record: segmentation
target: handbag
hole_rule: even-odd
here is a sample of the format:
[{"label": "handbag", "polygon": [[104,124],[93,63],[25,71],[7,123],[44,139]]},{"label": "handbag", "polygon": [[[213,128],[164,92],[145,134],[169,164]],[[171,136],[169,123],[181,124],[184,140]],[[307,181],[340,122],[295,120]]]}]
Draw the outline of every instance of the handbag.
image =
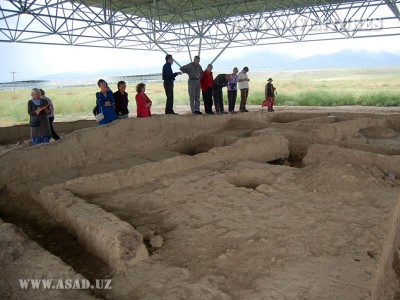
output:
[{"label": "handbag", "polygon": [[40,126],[40,122],[38,118],[31,118],[29,123],[30,127],[36,127]]},{"label": "handbag", "polygon": [[[97,98],[98,97],[100,93],[96,93],[96,105],[94,109],[93,107],[93,112],[95,115],[96,121],[99,122],[104,120],[103,108],[100,104],[99,106],[99,102]],[[98,114],[97,111],[97,107],[100,107],[100,111]]]},{"label": "handbag", "polygon": [[95,118],[97,122],[99,122],[103,120],[105,118],[103,113],[102,110],[102,106],[100,106],[100,113],[96,114]]},{"label": "handbag", "polygon": [[99,122],[103,120],[104,118],[104,114],[101,112],[102,113],[98,113],[95,118],[97,122]]}]

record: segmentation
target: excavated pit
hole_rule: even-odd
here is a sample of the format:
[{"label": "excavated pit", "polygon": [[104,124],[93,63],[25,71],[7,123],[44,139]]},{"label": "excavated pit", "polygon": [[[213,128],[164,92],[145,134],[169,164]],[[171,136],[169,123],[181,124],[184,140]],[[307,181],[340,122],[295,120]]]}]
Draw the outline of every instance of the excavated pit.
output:
[{"label": "excavated pit", "polygon": [[[10,149],[0,155],[2,186],[6,186],[0,194],[0,218],[20,228],[43,249],[88,279],[109,278],[113,280],[113,290],[96,292],[94,296],[114,299],[169,298],[236,299],[240,298],[375,299],[395,299],[399,294],[399,281],[400,179],[399,114],[382,115],[335,112],[266,113],[262,112],[215,117],[159,116],[144,120],[132,119],[122,120],[110,125],[76,131],[57,143],[35,147]],[[2,278],[3,282],[14,282],[13,271],[3,260],[2,265],[9,278]],[[5,284],[3,294],[12,295],[16,284]],[[46,165],[39,164],[42,157],[46,159]],[[46,297],[46,291],[41,289],[41,296]],[[21,297],[30,299],[29,292]],[[120,134],[129,138],[121,140]]]},{"label": "excavated pit", "polygon": [[25,234],[32,240],[36,242],[42,247],[54,255],[60,258],[64,263],[69,265],[76,271],[84,276],[92,282],[97,278],[112,278],[111,271],[108,265],[101,260],[84,249],[78,242],[75,236],[70,233],[53,219],[48,214],[41,205],[28,196],[17,196],[13,195],[8,191],[4,191],[0,193],[0,218],[5,222],[13,224],[22,229]]}]

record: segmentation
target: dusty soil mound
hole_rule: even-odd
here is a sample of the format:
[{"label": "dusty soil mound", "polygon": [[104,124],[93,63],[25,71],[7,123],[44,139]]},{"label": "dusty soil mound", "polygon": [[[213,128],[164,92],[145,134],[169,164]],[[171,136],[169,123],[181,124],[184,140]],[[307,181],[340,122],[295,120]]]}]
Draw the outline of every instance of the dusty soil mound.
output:
[{"label": "dusty soil mound", "polygon": [[390,139],[398,137],[400,134],[394,130],[390,128],[386,127],[367,127],[369,128],[364,128],[360,130],[360,133],[362,133],[364,137],[368,138],[369,139]]},{"label": "dusty soil mound", "polygon": [[389,187],[392,185],[384,179],[386,177],[383,171],[375,167],[360,166],[349,164],[345,164],[330,162],[325,162],[318,165],[314,165],[304,168],[302,172],[303,175],[300,180],[301,184],[308,188],[310,190],[315,192],[330,193],[334,193],[343,191],[347,191],[349,193],[360,191],[369,188],[376,188]]},{"label": "dusty soil mound", "polygon": [[[66,276],[94,280],[98,276],[112,279],[112,289],[88,293],[78,291],[74,298],[97,296],[114,299],[393,299],[400,291],[398,275],[400,240],[400,147],[397,123],[400,116],[390,111],[384,114],[346,112],[343,108],[315,109],[311,111],[265,112],[217,116],[156,116],[146,119],[126,119],[104,126],[85,129],[71,133],[60,141],[40,146],[9,148],[0,155],[1,170],[0,215],[8,224],[0,223],[3,228],[21,228],[27,235],[25,243],[13,243],[12,234],[19,235],[15,229],[0,238],[0,262],[5,278],[1,278],[0,295],[13,295],[18,289],[18,278],[27,274],[40,275],[51,269],[65,270]],[[53,295],[43,288],[33,292],[29,290],[17,297],[22,299],[47,298]],[[25,252],[39,258],[40,272],[35,272],[35,266],[19,254]],[[143,249],[141,259],[132,259],[138,249]],[[62,292],[53,297],[67,299],[70,295]],[[16,255],[11,264],[7,259],[11,255]]]}]

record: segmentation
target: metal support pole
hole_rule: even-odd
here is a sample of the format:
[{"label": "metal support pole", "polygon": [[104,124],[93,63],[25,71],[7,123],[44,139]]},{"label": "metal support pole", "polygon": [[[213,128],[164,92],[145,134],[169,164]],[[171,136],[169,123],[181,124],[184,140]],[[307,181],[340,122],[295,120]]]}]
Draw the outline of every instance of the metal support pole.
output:
[{"label": "metal support pole", "polygon": [[389,0],[385,0],[385,2],[387,5],[398,19],[400,20],[400,12],[397,6],[396,5],[396,1]]},{"label": "metal support pole", "polygon": [[200,38],[199,45],[198,50],[199,48],[198,52],[198,56],[201,57],[202,42],[203,38],[201,36]]},{"label": "metal support pole", "polygon": [[213,64],[220,56],[228,47],[231,43],[230,41],[219,53],[212,61],[210,64]]},{"label": "metal support pole", "polygon": [[18,73],[14,71],[10,72],[12,73],[13,79],[13,87],[14,93],[16,91],[15,78],[15,73]]}]

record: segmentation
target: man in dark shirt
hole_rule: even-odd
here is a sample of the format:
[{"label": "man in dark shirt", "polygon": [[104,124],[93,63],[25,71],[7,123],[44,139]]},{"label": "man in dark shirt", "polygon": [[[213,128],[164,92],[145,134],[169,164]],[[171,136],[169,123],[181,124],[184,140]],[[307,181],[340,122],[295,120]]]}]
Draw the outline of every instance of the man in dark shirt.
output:
[{"label": "man in dark shirt", "polygon": [[164,82],[163,84],[165,91],[167,99],[166,102],[165,114],[172,114],[176,115],[178,114],[174,112],[173,107],[174,93],[173,95],[174,83],[175,77],[182,74],[181,72],[177,72],[173,73],[171,65],[173,64],[173,59],[172,55],[167,54],[165,58],[166,62],[163,67],[162,72],[162,78]]},{"label": "man in dark shirt", "polygon": [[115,106],[116,112],[118,116],[119,119],[129,118],[128,117],[129,112],[128,107],[128,102],[129,102],[128,98],[128,94],[126,91],[126,84],[124,81],[120,81],[117,83],[118,91],[114,92]]},{"label": "man in dark shirt", "polygon": [[213,86],[213,90],[214,104],[216,112],[218,115],[223,114],[225,114],[224,110],[223,99],[223,95],[222,88],[228,85],[228,81],[232,78],[230,74],[220,74],[214,79]]}]

